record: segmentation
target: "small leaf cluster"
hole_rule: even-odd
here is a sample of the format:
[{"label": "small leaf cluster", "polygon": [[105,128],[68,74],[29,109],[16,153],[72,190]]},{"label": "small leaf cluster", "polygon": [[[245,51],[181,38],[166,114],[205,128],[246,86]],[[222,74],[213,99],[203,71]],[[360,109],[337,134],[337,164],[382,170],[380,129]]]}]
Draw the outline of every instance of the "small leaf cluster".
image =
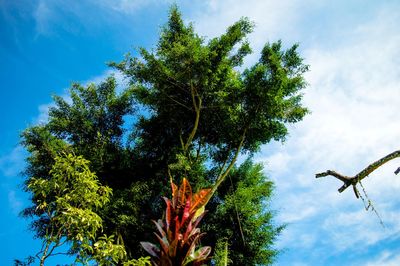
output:
[{"label": "small leaf cluster", "polygon": [[113,236],[106,236],[98,237],[98,233],[102,231],[102,218],[95,212],[108,203],[112,191],[109,187],[101,185],[97,179],[96,175],[89,170],[89,162],[81,156],[77,156],[73,154],[63,154],[54,158],[55,162],[49,174],[51,178],[38,178],[34,177],[29,180],[27,187],[32,194],[32,199],[35,204],[35,215],[39,217],[39,221],[48,221],[45,223],[34,223],[33,227],[38,226],[37,230],[42,233],[39,235],[49,248],[42,250],[42,260],[50,256],[52,251],[63,243],[66,242],[70,243],[72,252],[78,252],[77,262],[86,263],[92,260],[110,265],[112,262],[116,262],[125,257],[125,251],[123,246],[114,244]]}]

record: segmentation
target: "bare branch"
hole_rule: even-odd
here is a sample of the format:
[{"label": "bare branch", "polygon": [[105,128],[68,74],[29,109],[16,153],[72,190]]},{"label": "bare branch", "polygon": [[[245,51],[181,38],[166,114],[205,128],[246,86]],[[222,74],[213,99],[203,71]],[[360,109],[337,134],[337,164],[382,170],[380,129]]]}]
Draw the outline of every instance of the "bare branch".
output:
[{"label": "bare branch", "polygon": [[[341,193],[351,185],[355,186],[360,181],[365,178],[371,173],[381,166],[389,161],[394,159],[400,157],[400,150],[397,150],[372,163],[365,168],[357,174],[355,176],[349,177],[336,172],[337,171],[328,170],[324,172],[316,174],[316,178],[318,178],[328,176],[332,176],[340,180],[344,183],[338,190]],[[395,172],[396,175],[400,172],[400,166]],[[359,196],[355,189],[354,191],[357,198],[359,197]]]},{"label": "bare branch", "polygon": [[400,166],[394,173],[397,175],[400,171]]}]

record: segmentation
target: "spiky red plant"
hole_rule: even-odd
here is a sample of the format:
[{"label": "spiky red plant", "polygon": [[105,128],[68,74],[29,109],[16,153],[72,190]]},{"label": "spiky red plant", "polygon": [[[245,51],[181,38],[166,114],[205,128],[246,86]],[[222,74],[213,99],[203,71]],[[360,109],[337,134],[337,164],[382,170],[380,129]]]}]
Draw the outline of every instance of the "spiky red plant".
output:
[{"label": "spiky red plant", "polygon": [[208,246],[197,248],[200,238],[203,234],[197,226],[205,213],[204,208],[207,201],[208,194],[211,193],[211,189],[203,189],[192,195],[192,190],[188,181],[184,178],[179,188],[171,180],[172,194],[172,199],[164,198],[166,204],[165,221],[161,220],[153,221],[157,227],[158,233],[155,233],[160,246],[147,242],[140,242],[143,247],[152,257],[153,264],[163,266],[180,266],[188,265],[195,266],[202,265],[206,260],[211,251],[211,247]]}]

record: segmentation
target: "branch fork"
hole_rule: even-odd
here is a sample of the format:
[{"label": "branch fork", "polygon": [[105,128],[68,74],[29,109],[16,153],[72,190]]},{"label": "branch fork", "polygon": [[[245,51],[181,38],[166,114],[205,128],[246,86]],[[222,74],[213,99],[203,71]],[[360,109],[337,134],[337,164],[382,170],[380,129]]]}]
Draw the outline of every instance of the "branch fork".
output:
[{"label": "branch fork", "polygon": [[[344,183],[338,190],[340,194],[350,186],[352,186],[355,194],[357,198],[359,198],[359,194],[356,187],[357,183],[366,177],[371,173],[381,166],[389,161],[394,159],[400,157],[400,150],[397,150],[372,163],[365,168],[354,176],[349,176],[343,175],[332,170],[328,170],[324,172],[318,173],[314,177],[319,178],[327,176],[332,176],[338,179]],[[400,166],[394,173],[397,175],[400,171]]]}]

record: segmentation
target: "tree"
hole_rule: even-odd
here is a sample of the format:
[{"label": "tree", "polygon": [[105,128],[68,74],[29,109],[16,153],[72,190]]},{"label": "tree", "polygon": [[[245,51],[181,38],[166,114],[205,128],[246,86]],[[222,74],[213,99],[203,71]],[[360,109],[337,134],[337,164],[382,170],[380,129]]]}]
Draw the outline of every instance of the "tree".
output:
[{"label": "tree", "polygon": [[125,251],[123,245],[114,245],[113,236],[108,237],[105,235],[100,237],[96,236],[101,232],[102,226],[102,219],[95,211],[105,205],[109,200],[111,189],[105,186],[101,186],[98,181],[96,176],[89,170],[88,161],[79,156],[69,155],[57,156],[54,158],[55,162],[49,173],[50,178],[40,178],[32,177],[28,182],[27,187],[32,194],[32,200],[36,206],[34,213],[37,218],[32,225],[36,232],[38,237],[42,238],[42,248],[36,255],[42,266],[48,257],[57,255],[56,250],[67,242],[71,247],[71,252],[78,253],[77,261],[84,263],[94,260],[103,265],[109,265],[114,262],[117,262],[125,257]]},{"label": "tree", "polygon": [[[259,150],[260,146],[273,140],[283,141],[287,135],[286,123],[297,123],[308,113],[301,103],[301,90],[307,85],[302,75],[309,69],[298,54],[296,45],[284,50],[280,41],[265,45],[258,62],[246,69],[240,70],[244,57],[252,52],[245,37],[253,30],[253,24],[244,17],[228,28],[226,33],[207,42],[195,33],[192,24],[185,25],[176,6],[171,9],[168,23],[162,29],[156,49],[150,51],[141,48],[139,58],[128,54],[123,62],[110,64],[127,77],[131,84],[118,95],[115,90],[116,84],[115,79],[111,77],[98,86],[91,84],[85,88],[75,83],[71,89],[71,102],[55,96],[56,106],[50,109],[48,123],[28,128],[23,134],[23,143],[31,153],[28,162],[27,174],[34,176],[45,175],[55,162],[48,155],[63,149],[69,149],[92,162],[91,170],[96,173],[102,185],[106,185],[113,189],[112,200],[99,212],[106,234],[115,234],[124,243],[129,258],[135,258],[144,254],[138,242],[152,238],[152,227],[149,221],[163,215],[161,196],[168,195],[168,184],[170,179],[176,177],[188,177],[196,190],[207,187],[212,188],[207,199],[211,209],[203,226],[221,233],[227,225],[219,219],[213,219],[223,207],[227,214],[236,217],[229,226],[234,228],[225,236],[234,241],[246,236],[243,245],[230,245],[230,254],[248,259],[245,263],[249,265],[271,263],[275,251],[268,252],[273,240],[280,230],[271,223],[271,212],[266,219],[262,210],[270,194],[261,194],[272,189],[270,181],[263,183],[264,179],[252,166],[234,167],[240,154],[251,155]],[[254,191],[254,201],[257,207],[247,212],[243,202],[236,200],[232,201],[232,197],[241,197],[244,190]],[[223,192],[219,192],[223,185],[228,186],[226,179],[235,168],[254,173],[232,175],[232,185]],[[205,244],[214,247],[217,239],[205,236]],[[257,247],[266,252],[263,256],[252,258]],[[259,226],[259,235],[249,233],[257,222]],[[129,119],[134,124],[129,129],[124,122]],[[240,178],[249,178],[247,183],[240,183]],[[237,230],[238,224],[249,231]],[[256,216],[253,211],[261,211]]]}]

